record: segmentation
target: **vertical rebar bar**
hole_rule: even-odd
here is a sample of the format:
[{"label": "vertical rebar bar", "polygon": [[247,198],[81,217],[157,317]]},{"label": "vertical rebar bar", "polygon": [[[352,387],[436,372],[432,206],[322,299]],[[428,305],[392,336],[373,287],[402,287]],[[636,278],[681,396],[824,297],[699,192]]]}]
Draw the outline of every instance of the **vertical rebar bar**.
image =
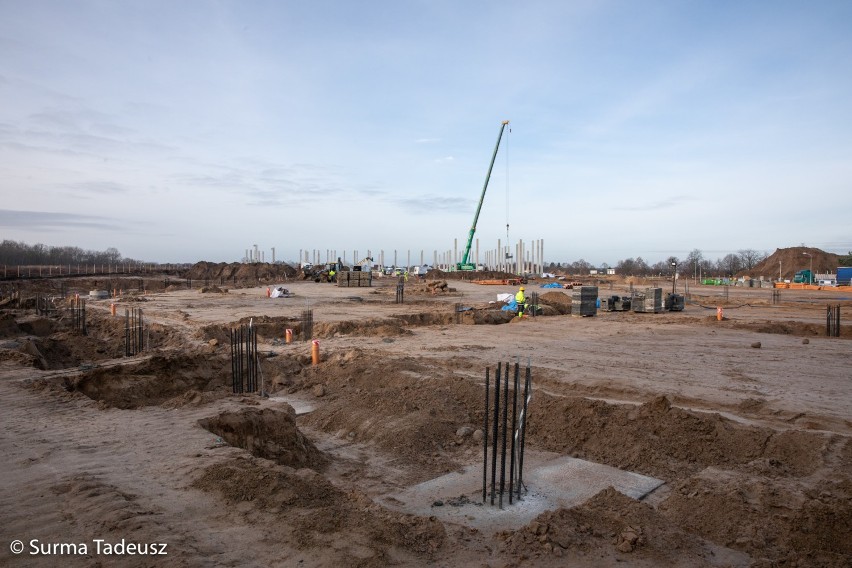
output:
[{"label": "vertical rebar bar", "polygon": [[500,384],[502,368],[501,362],[498,362],[497,369],[495,376],[495,385],[494,396],[495,400],[494,407],[492,454],[491,496],[491,505],[494,505],[496,490],[495,484],[496,480],[497,452],[498,446],[500,391]]},{"label": "vertical rebar bar", "polygon": [[502,434],[501,462],[499,507],[502,509],[503,497],[505,486],[505,474],[507,442],[508,397],[509,369],[508,361],[504,366],[503,404],[501,422]]},{"label": "vertical rebar bar", "polygon": [[235,364],[234,341],[234,332],[233,328],[229,328],[229,340],[231,359],[232,386],[232,392],[236,393],[236,377]]},{"label": "vertical rebar bar", "polygon": [[511,445],[510,456],[509,489],[509,502],[511,505],[513,501],[515,466],[516,435],[517,413],[517,398],[519,383],[519,364],[517,361],[514,366],[514,375],[512,399],[513,397],[512,408]]},{"label": "vertical rebar bar", "polygon": [[524,457],[525,443],[525,436],[528,420],[528,403],[531,387],[531,371],[530,362],[528,361],[525,374],[524,394],[523,395],[522,426],[520,432],[520,447],[518,469],[518,480],[517,487],[519,500],[521,495]]},{"label": "vertical rebar bar", "polygon": [[488,458],[488,430],[489,400],[490,374],[490,368],[486,368],[485,383],[485,401],[484,412],[483,435],[483,475],[482,498],[484,504],[487,499],[487,480]]}]

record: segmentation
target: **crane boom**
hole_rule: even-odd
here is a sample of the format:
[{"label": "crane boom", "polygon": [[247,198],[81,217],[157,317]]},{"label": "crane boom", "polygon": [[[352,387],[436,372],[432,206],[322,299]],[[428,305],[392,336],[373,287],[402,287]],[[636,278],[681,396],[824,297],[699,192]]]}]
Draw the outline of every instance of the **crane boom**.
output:
[{"label": "crane boom", "polygon": [[469,262],[469,258],[473,240],[478,220],[496,157],[498,152],[503,133],[506,126],[510,121],[504,120],[501,125],[494,151],[488,168],[487,173],[478,204],[471,229],[470,229],[464,253],[461,262],[456,265],[456,270],[476,270],[476,265]]}]

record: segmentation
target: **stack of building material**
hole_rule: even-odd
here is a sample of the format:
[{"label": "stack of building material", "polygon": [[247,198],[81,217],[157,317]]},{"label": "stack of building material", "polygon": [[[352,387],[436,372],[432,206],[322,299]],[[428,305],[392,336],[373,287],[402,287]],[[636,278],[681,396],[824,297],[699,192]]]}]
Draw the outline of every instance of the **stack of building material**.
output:
[{"label": "stack of building material", "polygon": [[634,312],[647,313],[658,313],[662,311],[663,307],[662,292],[662,288],[647,288],[644,292],[636,294],[633,299],[632,306]]},{"label": "stack of building material", "polygon": [[372,271],[342,271],[336,274],[338,287],[370,287],[372,279]]},{"label": "stack of building material", "polygon": [[594,286],[582,286],[573,288],[572,293],[572,315],[585,317],[590,316],[595,316],[597,311],[598,287]]}]

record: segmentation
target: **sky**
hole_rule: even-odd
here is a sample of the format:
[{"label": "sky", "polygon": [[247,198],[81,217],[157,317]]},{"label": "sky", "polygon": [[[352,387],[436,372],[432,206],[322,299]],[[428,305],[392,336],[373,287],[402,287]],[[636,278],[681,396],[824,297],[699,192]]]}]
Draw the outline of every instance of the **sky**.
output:
[{"label": "sky", "polygon": [[501,142],[476,229],[481,252],[503,243],[544,241],[545,261],[607,263],[638,256],[651,263],[698,249],[711,260],[746,248],[761,251],[804,245],[842,254],[852,249],[852,1],[597,0],[519,1],[398,0],[330,1],[0,0],[0,239],[101,251],[114,246],[126,257],[153,262],[239,261],[255,243],[268,260],[296,260],[300,250],[367,252],[418,256],[464,248],[503,119],[510,121]]}]

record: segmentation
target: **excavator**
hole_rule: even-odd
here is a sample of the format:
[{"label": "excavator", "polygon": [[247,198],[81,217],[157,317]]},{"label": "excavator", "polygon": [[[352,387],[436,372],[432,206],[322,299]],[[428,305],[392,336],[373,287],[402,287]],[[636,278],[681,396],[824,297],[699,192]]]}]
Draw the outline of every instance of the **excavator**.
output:
[{"label": "excavator", "polygon": [[478,220],[481,210],[491,174],[505,127],[509,124],[509,120],[503,120],[501,126],[497,140],[487,173],[484,184],[475,214],[472,226],[469,233],[463,256],[461,262],[456,264],[455,269],[462,271],[473,271],[477,269],[476,265],[469,261],[472,244]]}]

